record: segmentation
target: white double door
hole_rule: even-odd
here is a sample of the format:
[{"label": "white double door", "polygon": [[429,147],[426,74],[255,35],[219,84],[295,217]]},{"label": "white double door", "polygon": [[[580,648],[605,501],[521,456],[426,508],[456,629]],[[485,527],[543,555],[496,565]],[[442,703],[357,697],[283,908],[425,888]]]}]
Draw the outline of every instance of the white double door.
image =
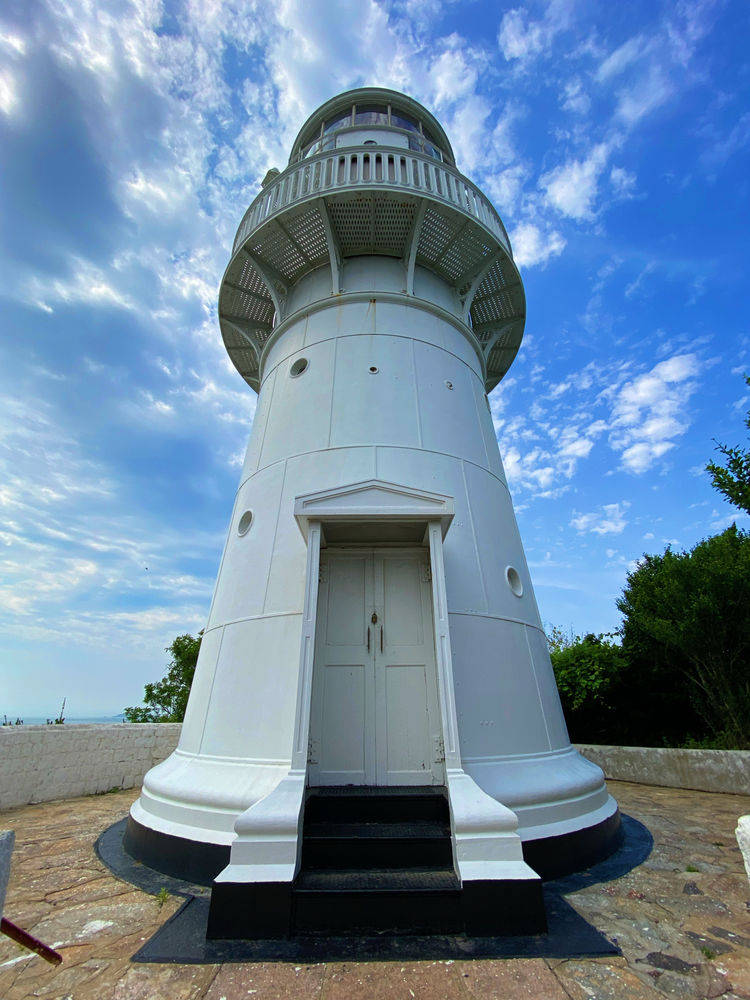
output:
[{"label": "white double door", "polygon": [[404,785],[443,784],[444,776],[441,730],[437,696],[429,557],[425,550],[424,549],[327,550],[322,552],[310,725],[309,780],[312,785]]}]

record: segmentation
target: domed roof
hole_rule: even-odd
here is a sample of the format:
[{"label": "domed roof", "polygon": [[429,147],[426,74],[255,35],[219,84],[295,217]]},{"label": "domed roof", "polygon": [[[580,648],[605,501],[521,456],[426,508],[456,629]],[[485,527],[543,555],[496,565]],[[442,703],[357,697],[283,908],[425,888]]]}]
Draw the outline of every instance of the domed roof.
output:
[{"label": "domed roof", "polygon": [[405,113],[421,121],[426,130],[443,150],[449,154],[450,162],[455,163],[455,156],[448,138],[438,120],[422,105],[412,98],[400,92],[384,88],[366,87],[349,90],[337,95],[319,107],[306,121],[300,130],[293,145],[289,163],[294,162],[298,157],[300,150],[320,133],[321,123],[355,104],[369,104],[376,103],[390,105],[394,111]]}]

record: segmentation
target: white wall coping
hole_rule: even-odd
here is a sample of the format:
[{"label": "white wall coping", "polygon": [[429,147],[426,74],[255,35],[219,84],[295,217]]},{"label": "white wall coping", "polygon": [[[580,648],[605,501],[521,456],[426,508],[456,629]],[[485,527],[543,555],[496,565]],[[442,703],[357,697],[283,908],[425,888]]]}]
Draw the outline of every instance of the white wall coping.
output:
[{"label": "white wall coping", "polygon": [[[0,726],[0,810],[32,803],[63,799],[108,791],[113,788],[139,788],[146,772],[169,755],[178,743],[181,723],[114,723],[108,724],[66,723],[62,725]],[[657,786],[746,795],[750,795],[750,751],[628,747],[578,744],[577,749],[587,758],[602,767],[606,778]]]},{"label": "white wall coping", "polygon": [[750,795],[750,751],[731,750],[635,747],[577,744],[576,748],[587,758],[600,766],[608,779],[634,782],[649,785],[744,795]]}]

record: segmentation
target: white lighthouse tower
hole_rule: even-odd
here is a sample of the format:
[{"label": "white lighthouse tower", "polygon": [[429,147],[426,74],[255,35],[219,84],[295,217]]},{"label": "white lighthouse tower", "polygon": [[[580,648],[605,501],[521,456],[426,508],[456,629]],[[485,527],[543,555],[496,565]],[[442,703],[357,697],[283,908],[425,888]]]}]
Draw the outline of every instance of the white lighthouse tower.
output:
[{"label": "white lighthouse tower", "polygon": [[[525,316],[524,291],[504,226],[488,199],[456,169],[452,147],[438,121],[414,99],[388,90],[366,88],[345,93],[324,104],[303,124],[284,171],[271,171],[240,224],[218,301],[222,337],[234,365],[259,399],[179,746],[147,775],[130,817],[125,849],[154,869],[214,883],[211,921],[214,935],[281,933],[338,925],[333,899],[371,902],[392,887],[406,926],[420,924],[403,900],[433,889],[451,897],[439,926],[491,931],[515,929],[506,902],[517,915],[516,930],[541,926],[539,877],[583,867],[613,849],[620,817],[599,770],[570,745],[486,397],[506,373],[520,346]],[[315,891],[325,897],[326,915],[315,909]]]}]

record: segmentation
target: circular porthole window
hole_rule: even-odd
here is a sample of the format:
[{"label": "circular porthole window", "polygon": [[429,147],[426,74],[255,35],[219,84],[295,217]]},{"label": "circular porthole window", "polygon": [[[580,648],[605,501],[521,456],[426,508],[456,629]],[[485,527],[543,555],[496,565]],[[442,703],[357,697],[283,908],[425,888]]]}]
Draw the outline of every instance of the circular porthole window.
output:
[{"label": "circular porthole window", "polygon": [[291,377],[297,377],[304,373],[308,366],[308,360],[305,358],[299,358],[290,366],[290,373]]},{"label": "circular porthole window", "polygon": [[369,368],[369,373],[372,374],[377,374],[379,370],[377,366],[373,365],[372,364]]},{"label": "circular porthole window", "polygon": [[239,521],[237,531],[239,536],[244,536],[249,530],[253,521],[253,514],[251,510],[246,510],[242,515]]},{"label": "circular porthole window", "polygon": [[509,586],[514,595],[520,598],[523,593],[523,585],[518,571],[513,566],[508,566],[506,569],[506,578]]}]

